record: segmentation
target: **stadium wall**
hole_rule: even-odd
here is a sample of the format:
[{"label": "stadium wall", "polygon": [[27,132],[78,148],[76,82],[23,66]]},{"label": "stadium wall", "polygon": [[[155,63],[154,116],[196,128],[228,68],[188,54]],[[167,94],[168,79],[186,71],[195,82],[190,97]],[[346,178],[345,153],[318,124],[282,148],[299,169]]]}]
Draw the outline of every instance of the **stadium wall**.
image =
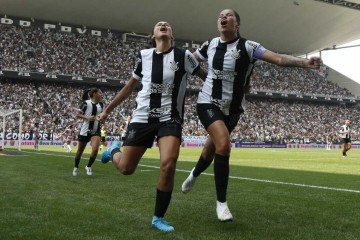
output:
[{"label": "stadium wall", "polygon": [[[280,149],[278,148],[285,149],[326,149],[326,144],[255,144],[257,143],[251,144],[247,143],[247,144],[236,143],[232,143],[232,148],[270,148],[275,149],[273,148]],[[39,146],[62,146],[64,141],[59,140],[39,140]],[[18,140],[5,140],[3,148],[18,146]],[[183,142],[181,147],[202,147],[205,145],[202,143],[195,143]],[[34,140],[23,140],[20,146],[34,146]],[[342,148],[341,144],[332,144],[331,149],[335,150],[339,150]],[[360,149],[360,145],[356,144],[352,144],[352,149]],[[78,143],[77,141],[72,141],[70,145],[76,147]],[[111,141],[107,141],[107,146],[110,146]],[[154,142],[153,147],[157,147],[156,141]],[[87,146],[91,146],[89,142]]]}]

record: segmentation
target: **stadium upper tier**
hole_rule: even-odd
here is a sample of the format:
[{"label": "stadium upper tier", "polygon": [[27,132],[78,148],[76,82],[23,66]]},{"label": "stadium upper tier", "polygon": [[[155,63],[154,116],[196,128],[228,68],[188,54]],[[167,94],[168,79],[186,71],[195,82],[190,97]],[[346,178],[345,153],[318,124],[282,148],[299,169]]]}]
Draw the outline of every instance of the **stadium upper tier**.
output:
[{"label": "stadium upper tier", "polygon": [[[24,27],[0,24],[0,55],[1,57],[0,66],[2,70],[13,70],[23,72],[32,72],[90,77],[119,79],[124,83],[129,77],[132,71],[135,57],[138,51],[144,47],[144,43],[134,42],[123,42],[123,40],[115,37],[102,37],[55,31],[31,27]],[[292,93],[324,94],[328,95],[344,97],[353,97],[349,91],[338,86],[337,84],[327,81],[326,77],[327,73],[327,68],[316,71],[301,69],[281,68],[259,61],[256,65],[252,79],[253,90],[278,91]],[[189,77],[189,88],[199,90],[203,82],[195,77]]]}]

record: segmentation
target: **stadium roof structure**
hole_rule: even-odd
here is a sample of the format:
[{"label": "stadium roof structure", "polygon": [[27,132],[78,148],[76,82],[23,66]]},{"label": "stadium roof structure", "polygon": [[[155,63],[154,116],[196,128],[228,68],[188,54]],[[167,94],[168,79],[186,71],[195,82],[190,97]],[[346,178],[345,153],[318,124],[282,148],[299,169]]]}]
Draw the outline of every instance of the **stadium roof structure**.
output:
[{"label": "stadium roof structure", "polygon": [[63,0],[59,1],[39,0],[0,0],[0,13],[20,17],[26,17],[71,24],[81,25],[132,32],[139,34],[149,34],[157,21],[168,21],[174,29],[175,38],[193,40],[199,43],[218,35],[216,23],[219,12],[224,9],[229,8],[236,10],[241,15],[241,36],[259,42],[268,49],[276,52],[296,55],[300,55],[324,49],[330,49],[336,46],[353,40],[360,39],[360,0],[341,1],[337,0],[224,0],[217,1],[211,0],[120,0],[116,1],[102,0]]}]

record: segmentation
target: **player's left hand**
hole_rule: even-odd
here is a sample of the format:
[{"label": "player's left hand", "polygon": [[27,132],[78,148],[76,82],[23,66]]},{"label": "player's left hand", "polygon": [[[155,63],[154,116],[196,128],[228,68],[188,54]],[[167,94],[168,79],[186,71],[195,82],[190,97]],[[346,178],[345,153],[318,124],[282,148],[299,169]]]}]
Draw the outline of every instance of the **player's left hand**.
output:
[{"label": "player's left hand", "polygon": [[308,68],[317,69],[321,68],[320,67],[323,63],[321,58],[319,57],[312,57],[306,61],[306,64]]},{"label": "player's left hand", "polygon": [[96,116],[97,121],[104,122],[108,115],[109,114],[107,114],[104,112],[100,113],[100,114]]}]

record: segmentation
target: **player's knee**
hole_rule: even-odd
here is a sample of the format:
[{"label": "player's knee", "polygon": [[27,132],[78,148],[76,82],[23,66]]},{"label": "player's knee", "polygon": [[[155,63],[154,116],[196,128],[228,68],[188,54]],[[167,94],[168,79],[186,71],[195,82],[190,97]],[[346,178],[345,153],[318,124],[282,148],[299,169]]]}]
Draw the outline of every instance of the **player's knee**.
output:
[{"label": "player's knee", "polygon": [[218,154],[225,155],[229,155],[231,150],[231,145],[230,141],[219,141],[216,146],[216,151]]},{"label": "player's knee", "polygon": [[161,164],[160,170],[163,174],[167,175],[171,175],[174,174],[174,173],[176,169],[176,164],[177,158],[173,157],[175,158],[168,159],[165,163]]},{"label": "player's knee", "polygon": [[117,170],[119,170],[121,174],[126,175],[132,175],[134,173],[135,169],[123,167],[124,168],[120,168]]},{"label": "player's knee", "polygon": [[119,170],[121,174],[126,175],[131,175],[135,172],[136,166],[134,166],[131,164],[125,163],[122,161],[115,161],[113,160],[115,164],[117,169]]}]

